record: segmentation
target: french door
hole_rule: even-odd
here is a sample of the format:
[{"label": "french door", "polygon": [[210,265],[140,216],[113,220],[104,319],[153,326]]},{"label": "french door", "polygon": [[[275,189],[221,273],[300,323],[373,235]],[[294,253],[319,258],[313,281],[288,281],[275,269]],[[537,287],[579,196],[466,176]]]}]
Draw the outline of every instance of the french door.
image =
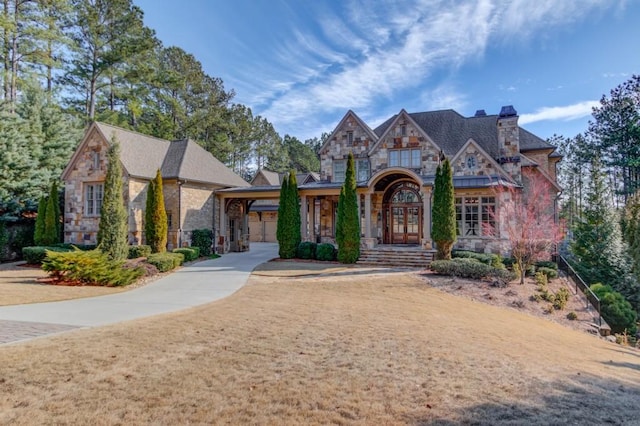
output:
[{"label": "french door", "polygon": [[389,207],[387,214],[388,224],[388,232],[386,244],[419,244],[421,231],[421,206],[401,205],[393,205]]}]

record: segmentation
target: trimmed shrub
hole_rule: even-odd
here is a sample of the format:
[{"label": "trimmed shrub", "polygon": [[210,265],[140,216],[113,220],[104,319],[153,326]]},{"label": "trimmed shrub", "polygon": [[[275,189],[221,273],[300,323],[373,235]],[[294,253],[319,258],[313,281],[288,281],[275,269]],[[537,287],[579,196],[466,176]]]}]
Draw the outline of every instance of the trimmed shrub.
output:
[{"label": "trimmed shrub", "polygon": [[530,277],[535,276],[536,272],[536,268],[535,265],[530,265],[527,269],[525,275]]},{"label": "trimmed shrub", "polygon": [[573,311],[569,312],[566,316],[568,320],[574,321],[578,319],[578,318],[577,314]]},{"label": "trimmed shrub", "polygon": [[356,192],[356,186],[355,169],[353,153],[351,151],[348,156],[345,175],[345,180],[342,186],[338,204],[338,215],[336,225],[336,242],[338,246],[337,258],[339,262],[347,264],[352,264],[356,262],[360,255],[360,219],[358,207],[358,202],[359,196]]},{"label": "trimmed shrub", "polygon": [[506,258],[502,258],[502,263],[506,266],[504,267],[510,268],[515,267],[517,264],[514,258],[512,257],[504,257]]},{"label": "trimmed shrub", "polygon": [[191,236],[191,248],[199,248],[199,255],[208,257],[212,254],[213,236],[213,232],[209,229],[198,229],[192,231]]},{"label": "trimmed shrub", "polygon": [[332,261],[336,260],[336,249],[332,244],[328,243],[324,243],[316,245],[316,260],[325,261]]},{"label": "trimmed shrub", "polygon": [[536,277],[539,273],[544,275],[549,279],[554,279],[558,277],[558,270],[547,267],[542,266],[537,268]]},{"label": "trimmed shrub", "polygon": [[127,268],[123,267],[125,261],[115,261],[110,259],[107,254],[98,250],[84,251],[78,249],[67,252],[58,252],[50,250],[46,251],[47,255],[42,263],[42,268],[54,278],[61,281],[78,282],[85,284],[93,284],[109,286],[125,286],[130,284],[138,278],[143,275],[144,271],[139,268]]},{"label": "trimmed shrub", "polygon": [[449,260],[439,260],[431,262],[431,270],[439,274],[466,278],[479,279],[491,277],[501,278],[510,281],[516,278],[511,272],[504,269],[496,268],[473,259],[467,258],[457,258]]},{"label": "trimmed shrub", "polygon": [[200,251],[198,247],[185,247],[183,248],[178,248],[173,250],[172,252],[174,253],[178,253],[183,254],[184,258],[184,261],[188,262],[198,260]]},{"label": "trimmed shrub", "polygon": [[548,283],[548,279],[546,275],[544,273],[540,272],[539,272],[535,274],[535,280],[538,286],[547,288],[546,287]]},{"label": "trimmed shrub", "polygon": [[160,169],[158,169],[155,178],[149,184],[147,192],[144,227],[145,229],[145,239],[147,244],[151,246],[153,253],[164,253],[166,249],[168,235],[168,224],[164,201],[163,186],[163,181]]},{"label": "trimmed shrub", "polygon": [[504,269],[505,267],[501,256],[497,254],[485,253],[477,253],[472,251],[456,250],[452,252],[452,258],[469,258],[474,259],[491,266],[497,268]]},{"label": "trimmed shrub", "polygon": [[23,259],[29,264],[41,264],[47,255],[47,250],[54,252],[68,252],[73,250],[73,248],[60,247],[54,246],[32,246],[28,247],[22,247],[22,253]]},{"label": "trimmed shrub", "polygon": [[569,292],[566,288],[562,287],[556,292],[553,303],[553,307],[557,310],[563,310],[566,306],[567,303],[570,296]]},{"label": "trimmed shrub", "polygon": [[615,291],[610,286],[597,283],[590,286],[591,290],[600,298],[601,313],[605,320],[610,326],[613,333],[622,333],[626,330],[630,335],[635,335],[637,328],[636,324],[637,314],[633,309],[629,302],[624,299],[623,295]]},{"label": "trimmed shrub", "polygon": [[182,264],[184,260],[184,255],[181,253],[156,253],[152,254],[147,258],[147,262],[153,265],[157,268],[159,272],[166,272],[172,270],[176,268]]},{"label": "trimmed shrub", "polygon": [[315,259],[316,254],[316,250],[317,244],[313,242],[303,242],[298,245],[297,252],[297,257],[301,259]]},{"label": "trimmed shrub", "polygon": [[128,259],[134,259],[142,257],[148,257],[152,252],[152,248],[148,245],[136,245],[132,246],[128,246]]}]

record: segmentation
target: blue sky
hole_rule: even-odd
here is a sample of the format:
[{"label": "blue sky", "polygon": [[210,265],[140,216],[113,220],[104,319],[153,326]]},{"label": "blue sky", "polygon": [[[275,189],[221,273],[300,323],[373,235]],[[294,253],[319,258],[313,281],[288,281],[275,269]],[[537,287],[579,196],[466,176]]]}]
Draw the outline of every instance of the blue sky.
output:
[{"label": "blue sky", "polygon": [[352,109],[373,128],[403,108],[410,112],[452,108],[466,116],[473,115],[477,109],[485,109],[488,114],[498,113],[501,106],[512,104],[520,115],[520,125],[544,138],[557,134],[573,136],[586,130],[591,108],[605,94],[640,71],[640,0],[488,0],[466,1],[444,0],[330,0],[133,0],[145,12],[145,24],[154,30],[165,46],[177,45],[196,57],[210,76],[223,78],[226,88],[236,90],[235,101],[251,107],[253,113],[267,118],[281,135],[287,133],[303,140],[333,129],[348,110]]}]

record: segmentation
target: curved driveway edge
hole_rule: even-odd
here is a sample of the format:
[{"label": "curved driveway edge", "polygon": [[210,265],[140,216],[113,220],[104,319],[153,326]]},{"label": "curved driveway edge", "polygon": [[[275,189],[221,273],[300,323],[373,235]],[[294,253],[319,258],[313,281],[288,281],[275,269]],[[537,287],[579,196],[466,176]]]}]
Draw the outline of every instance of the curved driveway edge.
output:
[{"label": "curved driveway edge", "polygon": [[239,253],[228,253],[217,259],[207,260],[190,265],[145,286],[125,292],[110,295],[64,301],[0,307],[0,320],[18,321],[81,327],[106,325],[180,310],[208,303],[231,295],[245,284],[250,274],[256,266],[278,256],[278,245],[274,243],[251,243],[250,251]]}]

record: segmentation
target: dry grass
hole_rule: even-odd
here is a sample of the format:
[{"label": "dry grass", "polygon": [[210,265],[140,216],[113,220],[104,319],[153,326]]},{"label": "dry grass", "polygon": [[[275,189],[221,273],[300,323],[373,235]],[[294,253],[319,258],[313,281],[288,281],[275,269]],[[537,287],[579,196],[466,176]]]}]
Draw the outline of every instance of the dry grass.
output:
[{"label": "dry grass", "polygon": [[123,288],[88,286],[66,286],[49,284],[46,280],[47,274],[39,268],[35,267],[15,266],[4,265],[0,270],[0,306],[55,301],[72,299],[110,294],[124,290]]},{"label": "dry grass", "polygon": [[529,315],[461,298],[428,286],[417,274],[362,271],[356,269],[306,277],[253,276],[247,286],[225,300],[187,311],[101,328],[81,330],[22,344],[0,347],[0,424],[138,424],[143,423],[176,424],[196,423],[245,424],[561,424],[635,423],[638,419],[637,402],[640,398],[640,353]]}]

